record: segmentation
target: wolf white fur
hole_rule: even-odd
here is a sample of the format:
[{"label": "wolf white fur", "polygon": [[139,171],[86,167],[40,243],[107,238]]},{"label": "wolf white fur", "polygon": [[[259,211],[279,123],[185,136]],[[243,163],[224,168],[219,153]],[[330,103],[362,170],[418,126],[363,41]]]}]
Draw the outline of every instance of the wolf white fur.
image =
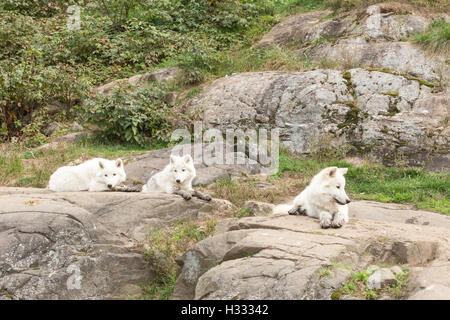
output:
[{"label": "wolf white fur", "polygon": [[329,167],[324,169],[314,176],[310,183],[294,200],[291,204],[286,204],[280,205],[274,208],[274,213],[278,213],[301,214],[320,219],[320,226],[323,228],[330,228],[328,227],[338,228],[342,226],[344,222],[348,222],[348,204],[350,200],[345,191],[345,173],[347,173],[347,168]]},{"label": "wolf white fur", "polygon": [[161,171],[152,176],[144,186],[142,192],[162,192],[171,194],[178,190],[193,191],[192,182],[196,175],[196,171],[194,166],[192,157],[188,155],[181,157],[170,155],[170,163]]},{"label": "wolf white fur", "polygon": [[78,191],[103,191],[111,189],[115,187],[126,180],[126,175],[122,159],[110,160],[99,158],[94,158],[76,166],[64,166],[59,168],[52,174],[48,185],[48,189],[59,192]]},{"label": "wolf white fur", "polygon": [[192,182],[196,176],[196,172],[192,157],[189,155],[181,156],[171,155],[169,164],[161,171],[152,176],[142,188],[142,192],[147,193],[160,193],[177,194],[182,195],[184,199],[189,200],[193,196],[199,197],[201,199],[209,201],[212,198],[208,195],[204,195],[195,191],[192,187]]}]

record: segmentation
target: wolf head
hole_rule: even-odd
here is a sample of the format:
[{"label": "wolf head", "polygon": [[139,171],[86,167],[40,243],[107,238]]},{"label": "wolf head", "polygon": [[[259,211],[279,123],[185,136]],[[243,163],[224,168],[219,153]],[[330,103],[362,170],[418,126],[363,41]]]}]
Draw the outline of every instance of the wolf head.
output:
[{"label": "wolf head", "polygon": [[181,157],[174,155],[170,155],[170,161],[169,168],[174,182],[178,184],[182,184],[186,181],[194,177],[195,177],[195,170],[192,157],[189,155],[181,156]]},{"label": "wolf head", "polygon": [[351,202],[345,191],[345,183],[346,183],[344,175],[348,172],[348,168],[329,167],[322,170],[320,177],[322,192],[327,195],[334,199],[338,204],[343,205],[347,204]]},{"label": "wolf head", "polygon": [[124,168],[123,162],[120,158],[116,160],[99,160],[98,163],[100,169],[97,174],[97,181],[105,184],[110,189],[125,181],[126,179],[126,174]]}]

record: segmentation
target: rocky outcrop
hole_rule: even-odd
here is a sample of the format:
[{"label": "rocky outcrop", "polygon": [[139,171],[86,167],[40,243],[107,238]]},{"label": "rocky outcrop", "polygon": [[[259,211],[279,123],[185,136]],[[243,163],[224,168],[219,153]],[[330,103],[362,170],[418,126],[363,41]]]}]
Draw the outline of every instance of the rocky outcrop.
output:
[{"label": "rocky outcrop", "polygon": [[[307,217],[283,215],[274,215],[266,217],[251,217],[224,221],[218,228],[217,234],[194,245],[184,256],[183,267],[175,287],[173,299],[328,299],[340,297],[334,293],[340,290],[343,282],[347,280],[353,272],[362,270],[375,263],[382,265],[403,265],[411,267],[409,286],[407,296],[412,299],[429,296],[450,299],[446,294],[450,287],[448,283],[449,254],[450,218],[436,214],[397,208],[385,209],[383,221],[360,218],[352,218],[342,229],[320,230],[317,220]],[[389,221],[389,217],[396,219],[398,214],[405,216],[416,214],[428,216],[429,220],[439,219],[439,227],[414,225]],[[362,212],[359,207],[350,206],[350,216],[357,216]],[[371,203],[360,202],[370,209]],[[391,283],[397,281],[390,278]]]},{"label": "rocky outcrop", "polygon": [[407,41],[410,36],[425,30],[432,21],[437,18],[450,19],[445,13],[424,16],[410,5],[399,3],[382,3],[344,13],[331,18],[331,11],[322,11],[295,15],[287,18],[275,27],[261,39],[258,45],[263,47],[277,45],[296,44],[298,56],[306,56],[313,62],[334,62],[347,65],[386,68],[437,83],[445,76],[448,80],[449,68],[444,57],[432,56],[419,47]]},{"label": "rocky outcrop", "polygon": [[192,219],[199,215],[215,214],[220,215],[230,209],[231,204],[221,200],[206,202],[196,199],[187,201],[176,195],[108,192],[98,193],[79,192],[73,193],[55,193],[40,189],[0,188],[0,299],[99,299],[126,298],[130,296],[139,296],[140,287],[154,276],[146,260],[142,246],[150,231],[178,220]]},{"label": "rocky outcrop", "polygon": [[410,77],[393,74],[389,72],[356,68],[345,72],[336,70],[316,70],[304,72],[257,72],[236,74],[214,81],[203,90],[201,94],[189,102],[190,107],[203,108],[203,122],[205,128],[217,128],[224,132],[228,129],[270,128],[280,128],[280,139],[282,144],[294,152],[308,153],[318,145],[339,148],[349,144],[358,154],[369,154],[387,164],[392,164],[399,160],[415,165],[425,165],[429,167],[449,168],[450,129],[448,121],[450,110],[450,95],[448,89],[443,92],[434,92],[432,85]]},{"label": "rocky outcrop", "polygon": [[124,79],[119,79],[98,87],[94,88],[93,92],[108,95],[112,93],[114,88],[115,89],[122,86],[126,88],[130,87],[134,88],[139,87],[144,87],[153,82],[161,83],[175,80],[179,73],[180,73],[180,69],[177,67],[168,67],[151,72],[135,75],[131,77]]}]

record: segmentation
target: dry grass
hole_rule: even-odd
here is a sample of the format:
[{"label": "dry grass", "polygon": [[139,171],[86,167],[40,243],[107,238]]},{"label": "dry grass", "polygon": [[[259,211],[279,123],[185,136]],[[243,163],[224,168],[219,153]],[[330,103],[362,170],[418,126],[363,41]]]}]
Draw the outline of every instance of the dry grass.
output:
[{"label": "dry grass", "polygon": [[257,176],[229,179],[231,178],[223,179],[203,189],[211,193],[213,197],[224,199],[229,201],[239,208],[241,208],[247,200],[251,200],[278,204],[289,200],[299,193],[309,182],[309,178],[301,175],[295,172],[287,172],[283,174],[282,179],[271,177]]}]

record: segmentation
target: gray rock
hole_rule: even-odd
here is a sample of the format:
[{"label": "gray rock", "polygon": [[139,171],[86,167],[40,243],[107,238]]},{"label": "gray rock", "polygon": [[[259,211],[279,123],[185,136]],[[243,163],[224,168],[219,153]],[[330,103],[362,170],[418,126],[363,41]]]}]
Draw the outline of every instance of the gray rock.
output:
[{"label": "gray rock", "polygon": [[170,92],[166,94],[164,98],[165,102],[170,106],[175,106],[177,97],[176,93]]},{"label": "gray rock", "polygon": [[423,267],[414,267],[410,269],[408,280],[408,291],[411,293],[408,299],[413,300],[450,300],[450,280],[448,276],[450,273],[450,264],[448,261],[444,263],[441,261],[434,261],[427,266]]},{"label": "gray rock", "polygon": [[[390,165],[403,161],[411,165],[418,165],[433,168],[449,168],[450,160],[450,129],[444,122],[450,111],[450,96],[447,91],[434,93],[431,89],[417,80],[386,72],[372,71],[358,68],[350,70],[346,73],[335,70],[318,70],[303,72],[258,72],[237,74],[214,81],[187,104],[191,107],[204,108],[203,123],[205,129],[214,128],[226,133],[226,129],[267,129],[280,128],[280,142],[292,151],[302,153],[308,153],[320,146],[327,146],[339,148],[351,146],[354,153],[370,156]],[[266,116],[271,120],[265,124],[256,120],[258,115]]]},{"label": "gray rock", "polygon": [[389,269],[393,272],[394,275],[400,275],[404,274],[403,270],[398,266],[394,266]]},{"label": "gray rock", "polygon": [[[418,260],[414,251],[405,251],[405,257],[398,257],[410,261],[409,265],[424,265],[427,273],[410,271],[414,274],[421,275],[430,281],[427,285],[439,283],[446,284],[450,278],[444,270],[438,273],[446,279],[439,282],[436,276],[430,276],[434,270],[422,261],[428,260],[430,264],[450,266],[448,260],[448,228],[418,226],[401,223],[363,219],[353,218],[343,229],[327,230],[320,230],[317,220],[306,217],[283,215],[279,216],[255,217],[228,220],[221,225],[220,233],[197,244],[187,251],[183,259],[185,263],[175,286],[174,296],[179,299],[330,299],[332,295],[350,275],[352,270],[363,270],[374,261],[380,261],[379,253],[391,251],[391,256],[396,256],[395,250],[390,243],[413,243],[419,247],[426,243],[438,243],[440,254]],[[374,244],[379,244],[383,248],[378,252],[366,249]],[[422,287],[416,283],[424,281],[418,278],[411,290],[415,292]],[[322,268],[329,268],[330,274],[320,277]],[[393,208],[390,213],[392,217],[403,210]],[[389,269],[383,269],[382,273],[388,272],[393,276]],[[342,265],[347,268],[340,268],[336,265]],[[212,261],[206,261],[212,257]]]},{"label": "gray rock", "polygon": [[15,299],[90,299],[135,298],[139,296],[139,288],[154,276],[146,261],[142,245],[151,231],[177,220],[186,220],[194,218],[200,213],[223,213],[227,201],[217,200],[206,202],[196,199],[187,201],[176,195],[106,192],[53,193],[49,190],[16,188],[0,188],[0,296]]},{"label": "gray rock", "polygon": [[427,55],[420,47],[404,41],[408,37],[425,30],[433,19],[432,15],[424,16],[409,4],[393,3],[381,3],[365,8],[343,13],[331,19],[327,18],[331,11],[320,11],[295,15],[287,18],[277,25],[261,39],[258,45],[263,47],[267,46],[297,44],[299,56],[307,56],[311,60],[317,62],[328,61],[346,65],[359,66],[363,65],[391,69],[434,82],[441,82],[441,75],[448,76],[449,69],[444,57]]},{"label": "gray rock", "polygon": [[265,216],[271,214],[275,205],[270,203],[261,202],[252,200],[249,200],[244,203],[243,207],[248,207],[253,214],[253,215],[258,216]]},{"label": "gray rock", "polygon": [[54,122],[51,122],[45,127],[41,130],[43,134],[49,137],[58,130],[61,126],[58,122],[52,121]]},{"label": "gray rock", "polygon": [[101,86],[94,88],[94,93],[98,93],[108,95],[112,93],[114,89],[120,86],[133,88],[140,87],[144,87],[150,83],[155,82],[159,83],[172,81],[176,79],[180,71],[178,67],[168,67],[170,68],[165,68],[154,71],[136,75],[128,78],[115,80],[111,82]]},{"label": "gray rock", "polygon": [[369,277],[366,284],[369,289],[374,289],[378,290],[382,288],[387,286],[389,287],[397,282],[397,280],[395,276],[390,269],[384,268],[383,268],[376,271],[371,275]]}]

